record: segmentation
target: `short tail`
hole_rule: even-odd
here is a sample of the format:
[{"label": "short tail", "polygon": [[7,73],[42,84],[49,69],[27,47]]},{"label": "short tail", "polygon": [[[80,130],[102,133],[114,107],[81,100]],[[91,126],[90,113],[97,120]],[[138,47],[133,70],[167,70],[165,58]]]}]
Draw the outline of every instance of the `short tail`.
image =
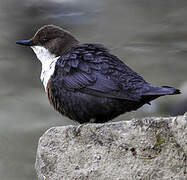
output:
[{"label": "short tail", "polygon": [[180,93],[182,92],[178,89],[176,89],[172,87],[166,86],[162,86],[162,88],[166,90],[167,93],[168,91],[168,95],[182,94]]},{"label": "short tail", "polygon": [[150,85],[148,90],[142,94],[146,96],[149,95],[151,95],[156,96],[154,95],[158,96],[171,95],[179,94],[181,93],[179,89],[176,89],[172,87],[166,86],[156,86]]}]

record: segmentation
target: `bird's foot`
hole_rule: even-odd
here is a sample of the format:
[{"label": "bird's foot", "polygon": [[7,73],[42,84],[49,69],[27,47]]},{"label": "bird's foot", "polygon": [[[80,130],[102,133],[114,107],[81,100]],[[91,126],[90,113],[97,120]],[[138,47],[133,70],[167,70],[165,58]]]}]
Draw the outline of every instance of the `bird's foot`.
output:
[{"label": "bird's foot", "polygon": [[81,124],[77,126],[74,130],[74,134],[75,136],[79,136],[81,131],[81,127],[82,128],[84,124]]}]

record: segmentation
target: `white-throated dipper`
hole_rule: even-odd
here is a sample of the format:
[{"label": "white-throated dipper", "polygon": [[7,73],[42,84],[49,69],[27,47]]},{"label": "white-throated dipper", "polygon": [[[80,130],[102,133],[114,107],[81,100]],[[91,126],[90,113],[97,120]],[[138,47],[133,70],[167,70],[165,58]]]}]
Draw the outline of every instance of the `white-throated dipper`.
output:
[{"label": "white-throated dipper", "polygon": [[39,29],[31,39],[27,40],[20,40],[16,42],[18,44],[31,47],[42,64],[41,79],[50,102],[57,111],[73,120],[74,120],[80,123],[91,122],[100,123],[108,121],[123,113],[138,109],[143,105],[161,96],[179,94],[181,90],[166,86],[155,86],[145,81],[142,77],[132,70],[119,59],[113,55],[102,44],[93,44],[89,43],[85,44],[81,43],[67,31],[60,27],[53,25],[46,25]]}]

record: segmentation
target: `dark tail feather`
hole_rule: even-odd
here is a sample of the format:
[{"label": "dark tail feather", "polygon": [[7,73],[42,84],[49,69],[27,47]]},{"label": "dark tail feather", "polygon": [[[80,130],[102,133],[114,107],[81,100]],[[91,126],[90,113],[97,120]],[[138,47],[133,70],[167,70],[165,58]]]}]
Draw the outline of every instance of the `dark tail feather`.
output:
[{"label": "dark tail feather", "polygon": [[159,87],[160,86],[155,86],[151,85],[149,90],[148,91],[143,93],[143,95],[148,96],[146,95],[151,95],[156,96],[154,95],[158,96],[171,95],[179,94],[181,93],[179,89],[176,89],[172,87],[167,86],[163,86]]},{"label": "dark tail feather", "polygon": [[163,86],[161,87],[168,90],[168,95],[181,94],[181,91],[178,89],[176,89],[172,87],[167,86]]},{"label": "dark tail feather", "polygon": [[173,87],[164,86],[158,87],[160,86],[155,86],[151,85],[149,90],[143,93],[142,98],[142,99],[144,102],[149,104],[149,102],[161,96],[168,95],[172,95],[179,94],[181,93],[179,89],[171,88]]}]

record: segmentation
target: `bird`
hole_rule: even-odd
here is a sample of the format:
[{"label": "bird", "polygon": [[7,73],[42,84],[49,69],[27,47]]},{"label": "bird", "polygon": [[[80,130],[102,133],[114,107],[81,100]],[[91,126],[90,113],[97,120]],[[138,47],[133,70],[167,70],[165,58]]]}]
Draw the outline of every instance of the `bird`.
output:
[{"label": "bird", "polygon": [[124,113],[136,110],[145,104],[150,104],[151,101],[161,96],[180,94],[180,90],[167,86],[156,86],[146,81],[139,74],[135,72],[116,56],[111,53],[103,44],[95,43],[81,43],[68,31],[56,25],[45,25],[40,28],[31,39],[25,40],[19,40],[15,42],[20,45],[31,47],[42,65],[41,75],[40,78],[42,82],[50,103],[59,113],[81,124],[88,123],[105,123]]}]

